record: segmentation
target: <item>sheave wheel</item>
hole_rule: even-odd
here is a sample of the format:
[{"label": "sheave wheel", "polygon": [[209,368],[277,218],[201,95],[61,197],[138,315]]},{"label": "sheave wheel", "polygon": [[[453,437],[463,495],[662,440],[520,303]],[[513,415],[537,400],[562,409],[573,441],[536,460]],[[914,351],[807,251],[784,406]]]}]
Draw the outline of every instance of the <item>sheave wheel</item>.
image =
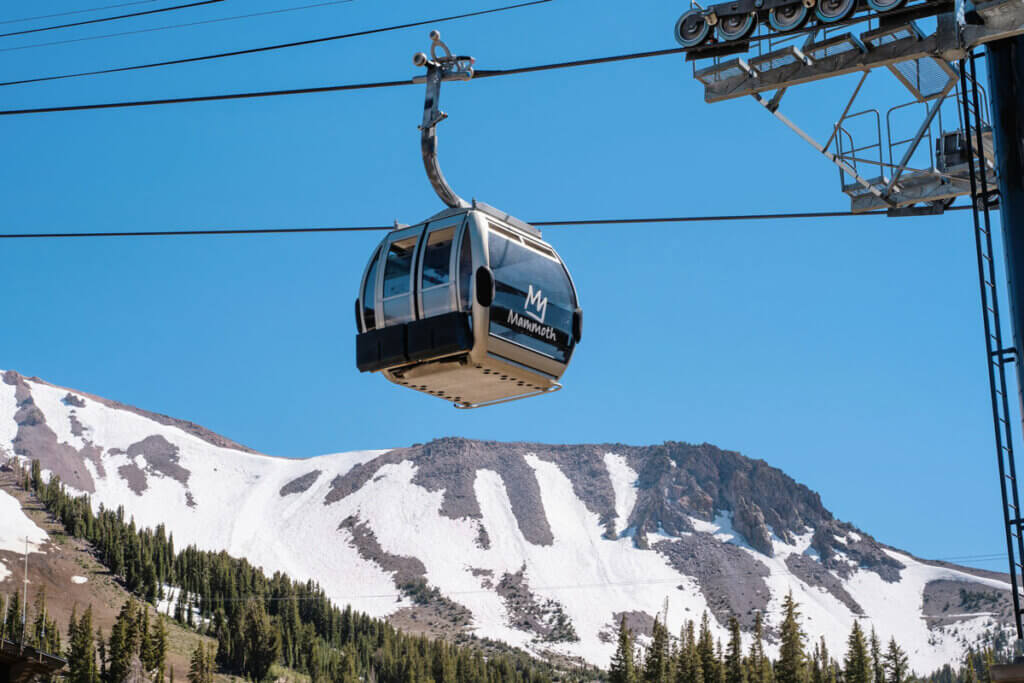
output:
[{"label": "sheave wheel", "polygon": [[700,10],[692,9],[682,15],[676,23],[674,35],[677,42],[682,46],[688,48],[701,44],[707,40],[710,34],[710,27]]},{"label": "sheave wheel", "polygon": [[774,8],[769,11],[769,24],[775,30],[782,32],[792,31],[802,27],[809,17],[809,9],[801,2],[797,2],[792,4]]},{"label": "sheave wheel", "polygon": [[878,12],[887,12],[902,7],[906,2],[906,0],[866,0],[869,7]]},{"label": "sheave wheel", "polygon": [[815,13],[818,19],[823,23],[835,23],[847,18],[852,14],[856,7],[856,0],[820,0],[816,6]]},{"label": "sheave wheel", "polygon": [[740,15],[732,15],[721,17],[716,27],[717,35],[724,41],[733,41],[742,39],[748,37],[753,31],[756,26],[756,22],[753,14],[742,14]]}]

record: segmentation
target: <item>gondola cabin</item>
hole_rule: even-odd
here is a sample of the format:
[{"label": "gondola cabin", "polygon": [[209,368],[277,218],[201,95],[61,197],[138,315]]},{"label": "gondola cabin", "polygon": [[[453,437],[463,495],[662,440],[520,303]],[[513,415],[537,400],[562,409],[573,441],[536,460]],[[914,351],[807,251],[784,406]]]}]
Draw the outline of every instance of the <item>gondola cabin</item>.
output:
[{"label": "gondola cabin", "polygon": [[450,208],[415,226],[396,228],[384,238],[365,269],[356,306],[358,370],[381,373],[391,382],[451,401],[459,408],[477,407],[556,391],[581,335],[582,313],[570,274],[555,250],[543,240],[538,229],[481,203],[474,202],[468,207]]}]

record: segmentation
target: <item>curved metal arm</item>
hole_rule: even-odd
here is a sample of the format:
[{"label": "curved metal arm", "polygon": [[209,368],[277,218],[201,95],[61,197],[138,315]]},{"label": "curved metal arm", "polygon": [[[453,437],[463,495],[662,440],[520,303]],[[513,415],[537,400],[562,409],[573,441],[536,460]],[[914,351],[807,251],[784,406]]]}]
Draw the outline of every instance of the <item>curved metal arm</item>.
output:
[{"label": "curved metal arm", "polygon": [[[473,74],[473,57],[453,56],[447,46],[441,41],[439,32],[433,31],[430,35],[432,42],[430,59],[423,52],[414,56],[414,63],[418,66],[427,66],[427,77],[422,81],[426,83],[426,95],[423,121],[421,127],[421,148],[425,170],[435,191],[445,204],[452,208],[465,208],[471,205],[456,194],[450,186],[441,171],[437,155],[437,141],[436,126],[448,116],[439,109],[441,83],[446,80],[470,80]],[[438,47],[444,51],[443,56],[437,56]]]}]

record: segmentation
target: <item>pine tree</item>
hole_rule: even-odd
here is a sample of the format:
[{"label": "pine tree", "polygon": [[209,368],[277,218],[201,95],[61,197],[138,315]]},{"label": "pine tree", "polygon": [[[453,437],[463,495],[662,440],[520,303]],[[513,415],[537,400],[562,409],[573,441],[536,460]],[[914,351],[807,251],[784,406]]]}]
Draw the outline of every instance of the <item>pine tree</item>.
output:
[{"label": "pine tree", "polygon": [[820,683],[834,683],[835,673],[831,658],[824,636],[821,636],[817,645],[816,650],[818,662],[816,667],[819,671]]},{"label": "pine tree", "polygon": [[705,611],[702,616],[699,636],[697,644],[697,652],[700,662],[703,675],[703,679],[705,683],[717,683],[718,679],[718,662],[715,654],[714,647],[713,637],[710,630],[709,614]]},{"label": "pine tree", "polygon": [[969,649],[965,659],[965,663],[960,675],[960,680],[964,683],[977,683],[977,678],[973,663],[974,655],[973,650]]},{"label": "pine tree", "polygon": [[[187,679],[191,683],[213,683],[213,677],[212,654],[202,641],[193,650],[190,661],[190,668]],[[172,680],[173,678],[173,668],[172,670]]]},{"label": "pine tree", "polygon": [[132,658],[137,653],[137,630],[135,610],[133,600],[129,599],[124,604],[111,630],[111,634],[108,643],[108,670],[107,679],[109,683],[123,683],[127,680],[131,667]]},{"label": "pine tree", "polygon": [[858,621],[855,619],[847,643],[847,652],[844,662],[844,683],[872,683],[871,668],[867,645],[862,630]]},{"label": "pine tree", "polygon": [[45,586],[41,586],[36,593],[32,611],[35,617],[32,624],[29,639],[30,643],[37,648],[44,649],[46,644],[47,619],[46,604],[46,593]]},{"label": "pine tree", "polygon": [[157,622],[150,635],[150,649],[151,655],[150,670],[156,673],[155,681],[163,682],[165,675],[167,647],[167,631],[163,618],[157,615]]},{"label": "pine tree", "polygon": [[5,619],[5,630],[6,636],[10,641],[20,642],[22,637],[22,607],[19,593],[16,590],[8,602],[7,613]]},{"label": "pine tree", "polygon": [[643,678],[646,683],[667,683],[668,665],[669,654],[668,649],[668,632],[667,627],[655,618],[652,635],[652,641],[645,658]]},{"label": "pine tree", "polygon": [[873,683],[885,683],[885,674],[880,642],[874,627],[872,625],[871,633],[869,641],[872,667],[873,671]]},{"label": "pine tree", "polygon": [[749,683],[772,683],[771,661],[766,655],[764,649],[764,638],[763,615],[759,610],[755,616],[754,633],[749,655],[750,668],[748,675]]},{"label": "pine tree", "polygon": [[884,660],[883,664],[886,676],[886,683],[904,683],[908,670],[908,659],[906,654],[897,643],[893,636],[889,642],[887,650],[884,656]]},{"label": "pine tree", "polygon": [[90,605],[79,621],[74,613],[72,615],[68,633],[69,649],[67,654],[69,671],[66,683],[97,683],[99,679],[96,663],[96,652],[93,638],[92,611]]},{"label": "pine tree", "polygon": [[137,637],[139,658],[144,670],[149,673],[155,670],[155,654],[152,649],[152,643],[149,624],[149,612],[147,607],[144,603],[140,608],[137,623]]},{"label": "pine tree", "polygon": [[676,683],[704,683],[701,662],[697,650],[694,624],[692,620],[687,620],[680,635],[680,646],[678,656],[678,662],[676,666]]},{"label": "pine tree", "polygon": [[742,644],[739,620],[734,616],[729,620],[730,638],[725,663],[727,683],[747,683],[747,673],[744,666],[743,657]]},{"label": "pine tree", "polygon": [[982,679],[987,683],[992,683],[993,680],[992,675],[992,668],[995,664],[995,656],[992,647],[986,647],[983,654],[983,664]]},{"label": "pine tree", "polygon": [[10,598],[4,593],[2,611],[0,611],[0,640],[7,638],[7,626],[6,622],[7,610],[7,604]]},{"label": "pine tree", "polygon": [[633,644],[631,635],[626,625],[626,619],[624,614],[620,621],[617,647],[609,669],[609,683],[636,683],[636,673],[634,668],[633,651]]},{"label": "pine tree", "polygon": [[804,647],[804,634],[799,623],[799,612],[796,603],[790,591],[784,600],[783,607],[784,616],[781,628],[781,640],[779,660],[774,670],[776,683],[805,683],[806,657]]},{"label": "pine tree", "polygon": [[261,601],[253,600],[247,604],[244,627],[244,633],[246,653],[245,660],[245,672],[252,680],[261,681],[266,677],[280,650],[280,640],[278,631],[273,627]]},{"label": "pine tree", "polygon": [[95,643],[97,643],[97,652],[99,664],[99,676],[100,680],[105,682],[109,681],[109,662],[107,654],[107,650],[106,641],[100,628],[97,628]]}]

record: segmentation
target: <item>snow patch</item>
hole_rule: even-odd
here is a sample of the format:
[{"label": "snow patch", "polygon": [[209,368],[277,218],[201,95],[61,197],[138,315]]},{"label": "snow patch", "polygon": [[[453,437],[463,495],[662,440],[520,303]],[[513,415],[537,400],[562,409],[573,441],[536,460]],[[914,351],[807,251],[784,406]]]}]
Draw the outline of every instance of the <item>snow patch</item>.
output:
[{"label": "snow patch", "polygon": [[614,492],[616,517],[615,526],[620,532],[628,527],[629,519],[637,499],[637,483],[638,475],[628,464],[623,456],[612,453],[606,453],[603,458],[610,477]]},{"label": "snow patch", "polygon": [[19,501],[11,495],[4,491],[0,491],[0,549],[21,554],[25,552],[27,537],[29,552],[40,553],[42,544],[48,539],[48,535],[26,516]]},{"label": "snow patch", "polygon": [[17,433],[18,426],[14,419],[14,415],[17,411],[17,404],[15,396],[15,387],[2,381],[3,370],[0,370],[0,460],[13,454],[13,441]]},{"label": "snow patch", "polygon": [[712,522],[693,517],[688,518],[696,532],[712,534],[719,542],[727,543],[751,550],[753,549],[742,535],[733,528],[732,512],[724,511],[716,513]]}]

